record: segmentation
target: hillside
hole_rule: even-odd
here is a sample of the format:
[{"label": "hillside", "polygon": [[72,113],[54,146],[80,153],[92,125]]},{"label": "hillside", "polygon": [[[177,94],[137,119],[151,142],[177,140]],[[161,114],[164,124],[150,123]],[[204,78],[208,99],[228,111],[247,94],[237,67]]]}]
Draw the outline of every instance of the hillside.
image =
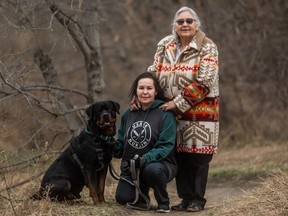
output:
[{"label": "hillside", "polygon": [[[233,145],[243,145],[252,142],[262,143],[268,141],[287,140],[287,133],[283,133],[287,127],[287,103],[288,89],[284,86],[288,85],[286,56],[288,51],[288,46],[286,38],[288,26],[288,2],[284,0],[277,0],[272,2],[268,0],[259,0],[231,1],[227,0],[211,1],[195,0],[191,1],[183,0],[133,1],[129,0],[121,1],[108,0],[99,2],[99,8],[100,36],[105,88],[101,99],[110,99],[118,101],[121,105],[121,112],[127,107],[128,99],[128,91],[133,79],[147,68],[152,62],[157,42],[166,35],[172,33],[170,24],[177,9],[182,6],[186,5],[194,8],[202,21],[202,30],[218,45],[220,66],[220,90],[221,100],[220,111],[221,135],[223,144]],[[11,150],[24,146],[30,148],[44,148],[47,142],[51,148],[60,149],[69,138],[69,131],[63,115],[51,115],[59,106],[51,90],[45,91],[45,82],[38,66],[35,62],[34,55],[37,50],[41,49],[49,56],[65,92],[57,91],[54,94],[62,94],[70,99],[75,108],[80,108],[87,105],[87,99],[82,95],[87,93],[87,80],[83,53],[69,35],[67,31],[57,20],[53,18],[46,4],[39,0],[33,0],[31,4],[19,4],[19,10],[7,1],[3,1],[4,9],[0,21],[2,31],[0,47],[1,72],[0,111],[1,115],[0,122],[0,149]],[[81,24],[83,24],[81,0],[58,4],[59,8]],[[20,18],[26,15],[30,20],[30,24],[22,23]],[[77,113],[85,120],[85,114],[83,110]],[[50,113],[46,111],[51,105]],[[32,30],[29,25],[36,26]]]},{"label": "hillside", "polygon": [[[243,0],[239,1],[223,0],[143,0],[107,0],[98,2],[100,38],[105,87],[99,100],[111,99],[121,103],[121,114],[128,105],[128,91],[133,79],[152,63],[157,44],[161,38],[171,33],[171,24],[174,14],[183,5],[194,8],[202,21],[202,29],[217,45],[219,51],[221,104],[220,109],[220,135],[219,152],[212,161],[206,196],[208,201],[206,210],[196,215],[265,215],[287,215],[287,181],[288,163],[287,159],[288,147],[288,115],[287,111],[288,85],[287,59],[288,53],[288,0]],[[86,189],[80,203],[71,206],[55,203],[45,200],[40,202],[29,200],[29,196],[36,191],[39,186],[43,172],[68,144],[72,135],[69,129],[65,112],[57,114],[61,101],[59,95],[70,99],[76,114],[85,123],[86,117],[84,108],[87,104],[87,77],[83,53],[66,28],[58,22],[43,0],[20,1],[12,0],[1,0],[0,7],[0,157],[0,215],[18,215],[132,215],[131,211],[117,205],[114,200],[114,193],[117,182],[109,176],[106,193],[109,204],[93,206]],[[39,67],[35,61],[35,55],[41,49],[50,59],[61,85],[56,88],[48,86]],[[96,24],[87,22],[83,8],[83,1],[56,1],[60,9],[81,26]],[[178,203],[174,182],[170,183],[171,203]],[[154,215],[150,212],[133,212],[133,215]],[[172,215],[179,214],[172,211]],[[114,161],[117,168],[118,162]]]}]

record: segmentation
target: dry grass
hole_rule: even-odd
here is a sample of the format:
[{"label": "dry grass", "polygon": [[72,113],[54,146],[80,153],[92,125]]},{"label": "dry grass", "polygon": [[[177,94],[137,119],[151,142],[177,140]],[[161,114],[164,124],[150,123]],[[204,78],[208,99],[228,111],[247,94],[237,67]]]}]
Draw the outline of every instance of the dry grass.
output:
[{"label": "dry grass", "polygon": [[[281,145],[265,146],[249,146],[237,149],[231,148],[222,148],[212,161],[211,168],[212,178],[209,180],[214,182],[213,175],[223,181],[221,185],[214,184],[217,190],[212,191],[208,189],[207,193],[209,201],[212,199],[218,201],[210,207],[207,206],[207,210],[197,213],[192,214],[196,216],[210,216],[227,215],[240,216],[244,215],[248,216],[253,215],[270,216],[274,215],[281,216],[288,215],[288,202],[287,198],[288,190],[288,163],[287,158],[288,146],[286,142]],[[45,170],[44,164],[32,168],[27,168],[20,170],[3,173],[0,176],[0,215],[7,216],[30,216],[35,215],[45,216],[76,215],[80,216],[93,215],[103,216],[126,215],[160,215],[152,211],[146,212],[142,212],[130,210],[116,204],[114,197],[117,182],[109,176],[105,193],[107,204],[95,206],[89,196],[87,188],[81,193],[81,202],[70,205],[66,203],[59,203],[51,202],[48,200],[34,201],[28,198],[36,192],[40,184],[41,177],[22,185],[9,190],[5,190],[6,187],[30,178],[40,171]],[[239,187],[235,182],[235,176],[243,181],[260,172],[270,176],[262,182],[259,187],[251,189],[245,189],[241,195],[236,195],[232,199],[224,200],[222,196],[230,190],[227,185]],[[175,185],[170,185],[171,204],[178,203],[179,199],[175,190]],[[179,215],[179,212],[172,211],[169,215]],[[253,179],[259,182],[259,176]],[[191,214],[181,212],[181,215]],[[223,174],[226,169],[227,175]],[[232,169],[234,173],[229,173]]]},{"label": "dry grass", "polygon": [[[114,200],[115,183],[110,184],[106,191],[106,198],[109,203],[97,206],[93,205],[86,188],[82,194],[81,202],[70,205],[63,203],[55,203],[45,199],[40,201],[33,201],[28,198],[37,186],[35,183],[30,183],[17,190],[13,190],[8,193],[7,190],[0,195],[0,201],[1,205],[0,210],[0,215],[7,216],[19,215],[24,216],[54,216],[71,215],[85,216],[89,215],[108,216],[116,215],[120,216],[133,215],[140,215],[144,216],[151,215],[158,215],[157,213],[151,212],[144,212],[128,210],[116,204]],[[206,216],[244,216],[242,215],[251,216],[259,215],[264,216],[283,216],[288,215],[288,173],[283,172],[272,176],[264,181],[261,186],[246,192],[242,196],[233,198],[213,208],[198,213],[194,213],[193,215]],[[171,212],[170,215],[179,215],[179,212]],[[180,213],[185,215],[189,213]]]},{"label": "dry grass", "polygon": [[88,189],[86,188],[81,192],[82,197],[79,202],[73,204],[51,202],[49,199],[44,199],[40,201],[34,201],[29,198],[37,189],[40,185],[32,182],[20,188],[8,191],[3,192],[0,196],[1,207],[0,208],[0,215],[7,216],[17,215],[26,216],[50,216],[55,215],[59,216],[74,215],[82,216],[91,215],[96,215],[107,216],[119,214],[120,215],[127,215],[125,209],[115,204],[114,198],[115,184],[111,184],[106,190],[106,199],[107,203],[99,205],[93,205],[92,201],[89,195]]},{"label": "dry grass", "polygon": [[272,176],[263,182],[262,186],[247,192],[240,197],[234,198],[213,210],[206,215],[217,216],[232,216],[253,216],[257,215],[266,216],[288,216],[288,174],[283,172],[280,174]]},{"label": "dry grass", "polygon": [[268,173],[278,173],[279,169],[284,171],[288,171],[288,162],[287,158],[288,150],[288,142],[283,142],[281,143],[271,143],[268,145],[255,146],[251,145],[247,145],[241,148],[233,147],[220,148],[219,153],[215,155],[211,163],[210,174],[211,177],[218,177],[222,178],[226,177],[225,174],[229,178],[234,177],[239,178],[243,178],[251,176],[264,176]]}]

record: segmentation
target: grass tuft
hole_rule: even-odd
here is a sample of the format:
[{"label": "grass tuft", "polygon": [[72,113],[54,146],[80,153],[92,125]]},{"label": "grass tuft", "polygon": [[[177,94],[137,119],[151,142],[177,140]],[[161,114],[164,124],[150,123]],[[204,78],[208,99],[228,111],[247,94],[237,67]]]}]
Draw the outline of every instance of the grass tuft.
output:
[{"label": "grass tuft", "polygon": [[244,216],[253,216],[257,215],[266,216],[284,216],[288,215],[288,172],[283,172],[276,175],[271,175],[271,177],[267,179],[263,182],[261,187],[259,187],[247,192],[243,195],[237,198],[233,198],[214,209],[208,212],[207,215],[216,216]]}]

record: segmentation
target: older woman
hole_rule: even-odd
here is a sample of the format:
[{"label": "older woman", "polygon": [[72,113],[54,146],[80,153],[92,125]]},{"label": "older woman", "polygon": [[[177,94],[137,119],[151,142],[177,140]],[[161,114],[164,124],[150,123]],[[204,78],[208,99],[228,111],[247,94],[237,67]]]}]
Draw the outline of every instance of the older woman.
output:
[{"label": "older woman", "polygon": [[172,34],[162,39],[158,44],[153,64],[147,70],[151,72],[155,72],[167,101],[167,102],[160,107],[165,110],[174,110],[178,117],[177,144],[178,173],[176,177],[176,181],[178,196],[183,200],[177,205],[172,207],[172,209],[182,211],[199,211],[205,208],[206,199],[204,198],[210,161],[217,150],[219,127],[219,118],[218,53],[217,48],[213,41],[207,37],[200,29],[201,23],[195,11],[187,7],[182,7],[176,13],[173,22],[173,27]]}]

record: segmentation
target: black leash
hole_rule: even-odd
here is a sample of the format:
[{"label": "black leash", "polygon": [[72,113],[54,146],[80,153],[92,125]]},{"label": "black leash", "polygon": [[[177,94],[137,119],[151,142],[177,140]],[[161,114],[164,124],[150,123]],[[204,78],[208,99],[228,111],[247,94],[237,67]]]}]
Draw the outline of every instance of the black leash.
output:
[{"label": "black leash", "polygon": [[[127,203],[126,206],[127,208],[139,210],[146,210],[146,211],[150,210],[151,206],[151,203],[148,197],[143,194],[140,188],[139,183],[140,168],[138,169],[136,169],[135,165],[135,161],[139,156],[140,155],[135,155],[133,159],[130,160],[130,167],[132,178],[133,183],[131,184],[135,186],[135,199],[133,203]],[[137,203],[137,202],[139,198],[139,195],[145,200],[146,204],[146,208],[142,208],[142,207],[134,205]],[[125,180],[129,182],[127,179],[123,179]]]},{"label": "black leash", "polygon": [[109,166],[109,170],[110,174],[115,180],[119,181],[120,179],[120,177],[115,170],[112,164],[112,162],[110,162]]},{"label": "black leash", "polygon": [[[125,181],[134,186],[135,186],[135,199],[133,203],[127,203],[126,206],[127,208],[139,210],[145,210],[147,211],[151,209],[151,203],[148,197],[143,194],[140,188],[139,183],[140,169],[136,169],[135,165],[135,161],[139,156],[140,155],[135,155],[133,159],[130,160],[130,167],[132,179],[133,182],[129,181],[129,180],[119,176],[116,172],[112,165],[111,161],[109,165],[109,170],[112,177],[117,180],[119,181],[120,179]],[[71,150],[73,159],[74,159],[79,166],[84,177],[85,181],[86,184],[87,182],[87,177],[85,167],[78,157],[71,145]],[[110,142],[115,139],[114,138],[109,136],[99,135],[92,134],[86,127],[85,132],[88,134],[92,136],[97,137],[108,142]],[[135,206],[139,198],[139,195],[145,200],[146,204],[146,208],[143,208]],[[102,168],[101,167],[97,169],[98,170]]]}]

